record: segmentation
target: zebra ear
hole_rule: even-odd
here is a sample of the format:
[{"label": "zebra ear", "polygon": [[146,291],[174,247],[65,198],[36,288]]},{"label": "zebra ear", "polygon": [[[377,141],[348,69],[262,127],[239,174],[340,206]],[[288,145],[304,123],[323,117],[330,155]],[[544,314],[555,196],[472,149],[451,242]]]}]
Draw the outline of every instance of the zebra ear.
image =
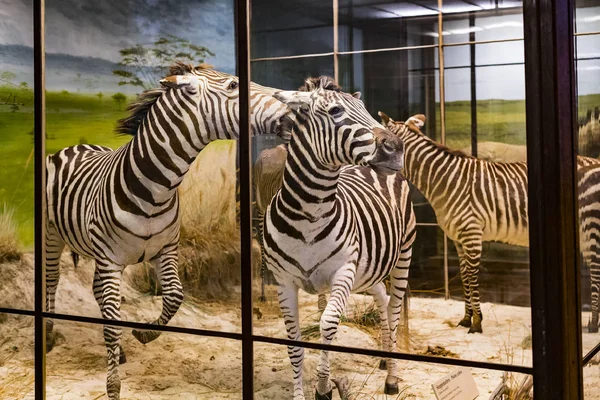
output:
[{"label": "zebra ear", "polygon": [[310,92],[286,91],[279,91],[274,94],[273,97],[278,100],[287,105],[294,113],[299,114],[307,113],[309,110]]},{"label": "zebra ear", "polygon": [[382,121],[382,123],[385,127],[386,126],[391,122],[393,123],[395,121],[388,116],[388,115],[383,112],[379,111],[378,114]]},{"label": "zebra ear", "polygon": [[417,114],[409,118],[405,123],[406,124],[411,124],[418,128],[422,128],[424,126],[426,119],[425,115],[421,114]]},{"label": "zebra ear", "polygon": [[189,75],[172,75],[160,80],[160,84],[165,87],[169,88],[178,89],[193,89],[197,92],[198,80],[195,76]]},{"label": "zebra ear", "polygon": [[352,96],[357,99],[361,99],[361,93],[362,92],[358,91],[354,93],[353,92]]}]

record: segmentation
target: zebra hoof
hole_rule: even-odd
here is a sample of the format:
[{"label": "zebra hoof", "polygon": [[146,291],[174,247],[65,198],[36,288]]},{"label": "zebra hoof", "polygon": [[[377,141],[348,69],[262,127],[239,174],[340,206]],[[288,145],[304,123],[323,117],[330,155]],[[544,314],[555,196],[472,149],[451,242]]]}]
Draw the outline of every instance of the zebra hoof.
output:
[{"label": "zebra hoof", "polygon": [[259,297],[259,301],[262,303],[266,302],[266,296],[262,295]]},{"label": "zebra hoof", "polygon": [[318,390],[315,390],[315,400],[332,400],[333,398],[333,387],[328,393],[324,394],[319,394]]},{"label": "zebra hoof", "polygon": [[599,329],[598,327],[598,323],[593,323],[591,320],[590,323],[588,325],[588,329],[589,333],[598,333]]},{"label": "zebra hoof", "polygon": [[395,395],[399,393],[399,387],[397,383],[390,383],[386,382],[385,385],[384,390],[384,394],[389,395]]},{"label": "zebra hoof", "polygon": [[458,324],[457,326],[461,326],[463,327],[470,328],[472,325],[471,318],[469,317],[464,317]]},{"label": "zebra hoof", "polygon": [[144,331],[134,330],[133,329],[132,334],[140,343],[145,344],[146,344],[154,340],[160,336],[160,332],[154,331]]},{"label": "zebra hoof", "polygon": [[479,324],[473,324],[470,328],[468,332],[469,334],[476,333],[483,333],[483,332],[482,328],[481,323],[477,323]]},{"label": "zebra hoof", "polygon": [[383,359],[381,359],[379,365],[379,370],[387,370],[387,360]]},{"label": "zebra hoof", "polygon": [[50,333],[46,335],[46,353],[49,353],[53,348],[55,344],[55,338],[56,338],[54,333]]},{"label": "zebra hoof", "polygon": [[121,345],[120,347],[119,356],[119,364],[124,364],[128,361],[126,359],[126,355],[124,350]]}]

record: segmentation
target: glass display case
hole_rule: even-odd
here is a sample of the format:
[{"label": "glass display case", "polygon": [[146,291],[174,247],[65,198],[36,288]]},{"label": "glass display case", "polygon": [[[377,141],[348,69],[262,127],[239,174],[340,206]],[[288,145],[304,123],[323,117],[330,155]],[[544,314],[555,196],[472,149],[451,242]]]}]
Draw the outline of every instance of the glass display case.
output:
[{"label": "glass display case", "polygon": [[222,1],[160,2],[152,0],[108,1],[6,0],[0,36],[0,193],[0,372],[0,399],[110,398],[285,399],[443,399],[443,387],[461,375],[463,389],[477,399],[539,398],[594,399],[598,394],[598,297],[600,281],[595,213],[600,204],[595,185],[600,181],[600,81],[597,75],[600,46],[600,2],[555,0],[553,6],[517,1],[420,0],[408,2],[373,0]]}]

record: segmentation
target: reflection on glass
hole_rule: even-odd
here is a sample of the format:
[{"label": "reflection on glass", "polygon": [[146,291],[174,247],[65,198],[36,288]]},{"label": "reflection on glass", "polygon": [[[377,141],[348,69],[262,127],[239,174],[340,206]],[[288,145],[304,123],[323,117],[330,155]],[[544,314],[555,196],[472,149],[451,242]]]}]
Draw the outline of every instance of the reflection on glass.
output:
[{"label": "reflection on glass", "polygon": [[34,366],[34,336],[33,317],[0,313],[0,399],[21,399],[34,400],[34,383],[35,379]]},{"label": "reflection on glass", "polygon": [[576,0],[575,17],[575,32],[580,33],[600,32],[600,1],[596,0]]},{"label": "reflection on glass", "polygon": [[359,3],[349,0],[339,1],[339,51],[353,51],[423,45],[432,45],[437,43],[437,11],[417,3],[372,1]]},{"label": "reflection on glass", "polygon": [[[200,124],[186,124],[187,116],[179,119],[187,110],[185,99],[173,94],[188,94],[206,106],[208,89],[221,101],[238,87],[233,76],[215,76],[215,71],[234,74],[235,70],[233,2],[192,1],[181,15],[181,8],[160,2],[151,7],[113,7],[105,3],[82,6],[78,2],[49,1],[47,5],[46,55],[47,67],[47,154],[54,154],[64,148],[76,145],[99,145],[121,150],[109,154],[115,159],[128,160],[114,165],[124,166],[114,175],[116,183],[112,187],[116,202],[104,207],[92,218],[84,210],[92,201],[74,206],[78,218],[87,218],[83,226],[96,228],[102,238],[91,244],[90,235],[77,233],[77,229],[62,229],[62,237],[68,245],[61,256],[61,241],[52,242],[48,264],[49,311],[53,311],[53,293],[56,289],[56,312],[120,318],[117,309],[121,306],[123,319],[229,331],[239,331],[240,247],[236,208],[236,149],[233,140],[216,141],[203,148],[206,143],[219,139],[231,138],[237,128],[224,123],[235,119],[213,113],[207,117],[199,107],[189,108]],[[89,192],[92,184],[100,181],[95,171],[116,171],[97,167],[100,163],[63,170],[80,193]],[[117,287],[118,274],[99,273],[100,279],[94,279],[96,266],[91,257],[97,251],[103,260],[98,269],[115,271],[125,267],[120,292]],[[176,61],[193,66],[206,62],[216,67],[196,69],[188,85],[180,76],[193,74],[188,67],[171,68]],[[179,220],[182,228],[179,248],[173,245],[177,237]],[[233,113],[237,104],[215,108]],[[80,254],[79,260],[70,259],[70,247]],[[78,173],[84,175],[85,186],[72,177]],[[180,203],[181,220],[177,219],[177,195]],[[82,147],[89,155],[99,150]],[[103,304],[103,315],[99,310],[98,303]],[[94,196],[95,205],[103,202]],[[57,231],[49,229],[50,238]]]},{"label": "reflection on glass", "polygon": [[0,297],[0,307],[27,309],[33,309],[33,290],[34,282],[33,263],[34,231],[34,180],[33,157],[34,101],[33,82],[33,1],[24,1],[17,4],[10,4],[2,10],[2,19],[7,22],[0,25],[0,146],[3,155],[0,159],[0,269],[3,273],[0,282],[0,292],[12,295]]},{"label": "reflection on glass", "polygon": [[258,0],[252,2],[252,58],[272,57],[307,54],[324,53],[333,51],[333,7],[331,2],[310,0],[302,0],[290,2],[285,2],[269,0]]},{"label": "reflection on glass", "polygon": [[312,76],[316,77],[321,75],[334,76],[333,56],[318,57],[289,59],[269,61],[257,61],[252,63],[252,81],[263,85],[286,90],[295,90],[302,85],[305,79]]},{"label": "reflection on glass", "polygon": [[[458,368],[430,363],[421,363],[398,360],[399,394],[391,396],[383,394],[388,371],[380,369],[382,359],[367,356],[334,352],[328,352],[331,365],[331,380],[329,384],[334,393],[333,398],[365,399],[436,399],[432,386],[442,381],[451,373],[457,373]],[[267,400],[291,398],[294,393],[292,366],[289,361],[287,347],[257,343],[255,347],[255,399]],[[529,393],[532,389],[530,376],[515,373],[471,368],[459,368],[465,374],[467,382],[471,379],[479,395],[476,399],[488,399],[493,391],[506,388],[510,395],[520,392]],[[319,350],[304,349],[305,359],[303,369],[303,395],[307,398],[314,398],[318,384],[317,371],[320,360]],[[438,355],[446,350],[435,346],[431,346],[425,350],[423,354]],[[358,332],[352,337],[356,340],[370,340],[364,333]],[[505,360],[513,357],[509,352],[513,350],[508,347],[501,357]],[[446,352],[450,356],[457,356],[450,352]]]},{"label": "reflection on glass", "polygon": [[[159,339],[147,345],[140,344],[132,335],[130,329],[123,329],[122,344],[126,357],[118,367],[121,384],[120,394],[122,399],[137,398],[168,399],[174,398],[223,399],[241,399],[241,343],[237,341],[181,334],[163,333]],[[60,341],[46,357],[46,391],[49,399],[62,398],[102,398],[106,392],[107,366],[107,353],[102,332],[102,326],[64,321],[61,325],[61,334]]]}]

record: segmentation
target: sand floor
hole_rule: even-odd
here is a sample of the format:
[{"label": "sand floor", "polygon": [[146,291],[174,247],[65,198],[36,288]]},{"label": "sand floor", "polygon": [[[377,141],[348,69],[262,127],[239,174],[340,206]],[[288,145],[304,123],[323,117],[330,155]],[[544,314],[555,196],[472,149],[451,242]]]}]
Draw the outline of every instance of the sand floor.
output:
[{"label": "sand floor", "polygon": [[[120,367],[123,399],[241,399],[241,345],[237,341],[180,334],[166,333],[152,343],[141,345],[126,328],[122,338],[128,361]],[[484,334],[468,335],[464,328],[454,327],[464,311],[461,301],[413,297],[410,303],[409,342],[400,339],[401,349],[421,354],[437,347],[462,359],[531,365],[530,312],[529,308],[483,303]],[[105,350],[100,326],[56,320],[55,327],[60,337],[58,344],[47,356],[47,399],[105,399]],[[332,377],[347,377],[350,381],[350,399],[436,399],[430,385],[454,369],[444,365],[400,361],[401,391],[400,396],[385,396],[382,391],[386,373],[377,369],[380,360],[371,357],[333,352],[330,356]],[[31,317],[9,316],[0,321],[0,399],[33,399],[33,329]],[[256,343],[255,348],[255,399],[291,399],[292,384],[291,370],[285,346]],[[57,298],[57,312],[99,317],[100,313],[91,293],[91,266],[85,263],[75,271],[65,255]],[[170,325],[238,332],[240,313],[238,304],[210,303],[187,299]],[[140,294],[125,282],[123,288],[123,316],[126,320],[148,322],[160,315],[161,297]],[[377,327],[368,328],[343,322],[333,344],[366,348],[379,348]],[[270,287],[268,303],[255,303],[263,317],[255,317],[255,332],[260,335],[285,337],[283,323],[278,316],[277,305]],[[25,307],[32,302],[33,293],[21,279],[27,275],[25,268],[10,274],[12,281],[4,281],[0,293],[14,293],[13,305]],[[479,399],[487,399],[502,379],[502,372],[473,369],[472,373],[480,393]],[[304,368],[306,398],[313,398],[319,351],[307,350]],[[312,326],[318,319],[316,296],[302,294],[300,301],[302,327]],[[586,399],[600,399],[600,364],[585,367]],[[347,314],[362,313],[371,302],[369,297],[354,294]],[[591,349],[600,339],[600,334],[583,334],[584,349]],[[10,267],[6,265],[0,267],[5,277]],[[522,376],[512,376],[512,380],[521,380]],[[31,262],[27,257],[23,266]],[[5,306],[8,299],[0,300]]]}]

